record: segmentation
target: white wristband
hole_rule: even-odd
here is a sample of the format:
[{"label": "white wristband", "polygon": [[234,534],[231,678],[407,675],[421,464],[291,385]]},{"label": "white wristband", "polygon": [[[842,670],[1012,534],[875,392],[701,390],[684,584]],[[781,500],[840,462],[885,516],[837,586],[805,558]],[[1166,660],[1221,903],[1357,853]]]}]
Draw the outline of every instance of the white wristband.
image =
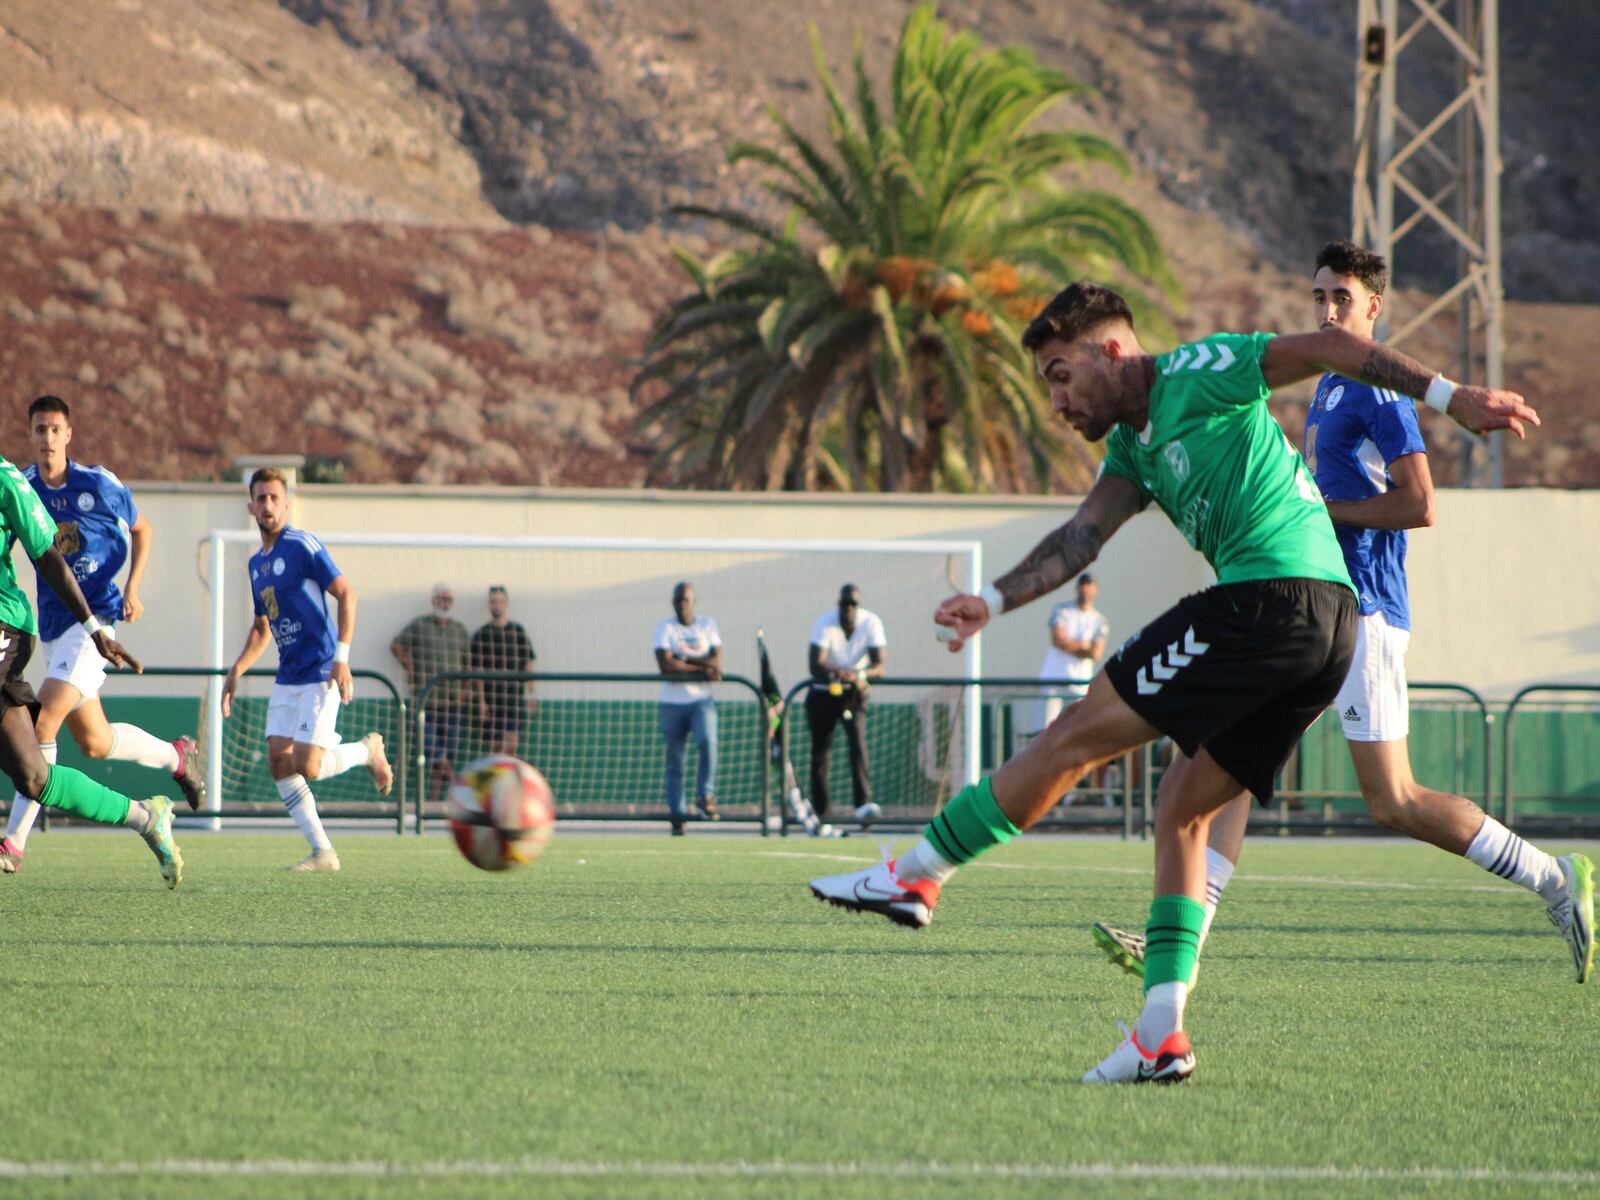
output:
[{"label": "white wristband", "polygon": [[335,663],[348,664],[350,653],[350,643],[344,642],[337,643],[334,659]]},{"label": "white wristband", "polygon": [[1434,375],[1427,386],[1423,399],[1428,406],[1441,413],[1446,413],[1452,396],[1458,385],[1440,373]]},{"label": "white wristband", "polygon": [[988,608],[991,618],[1001,615],[1005,609],[1005,599],[994,585],[990,583],[983,588],[979,595],[985,602]]},{"label": "white wristband", "polygon": [[104,628],[104,624],[94,615],[92,614],[80,623],[86,634],[91,637],[97,632]]}]

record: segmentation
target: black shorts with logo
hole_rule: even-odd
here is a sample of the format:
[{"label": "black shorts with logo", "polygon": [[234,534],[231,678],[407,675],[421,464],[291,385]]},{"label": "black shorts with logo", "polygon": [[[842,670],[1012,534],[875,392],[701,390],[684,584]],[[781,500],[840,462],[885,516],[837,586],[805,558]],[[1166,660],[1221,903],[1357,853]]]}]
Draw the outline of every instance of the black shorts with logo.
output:
[{"label": "black shorts with logo", "polygon": [[36,637],[0,622],[0,710],[12,708],[27,708],[37,717],[39,703],[33,688],[24,677],[24,671],[36,646]]},{"label": "black shorts with logo", "polygon": [[1274,579],[1218,585],[1187,597],[1131,638],[1107,663],[1104,672],[1123,700],[1191,757],[1201,748],[1265,805],[1273,797],[1276,775],[1302,735],[1334,699],[1344,682],[1354,654],[1358,619],[1357,597],[1348,586],[1315,579]]}]

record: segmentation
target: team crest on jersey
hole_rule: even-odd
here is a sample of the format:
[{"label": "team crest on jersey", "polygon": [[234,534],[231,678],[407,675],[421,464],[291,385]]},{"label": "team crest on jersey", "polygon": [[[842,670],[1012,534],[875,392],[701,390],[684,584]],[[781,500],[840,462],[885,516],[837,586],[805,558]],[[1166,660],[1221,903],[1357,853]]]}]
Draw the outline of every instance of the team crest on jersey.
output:
[{"label": "team crest on jersey", "polygon": [[1190,472],[1190,463],[1186,450],[1180,440],[1175,440],[1168,443],[1164,449],[1163,455],[1169,469],[1179,483],[1185,482]]},{"label": "team crest on jersey", "polygon": [[92,511],[95,507],[95,498],[91,493],[83,492],[78,494],[76,501],[76,505],[79,510],[86,513]]},{"label": "team crest on jersey", "polygon": [[1327,394],[1324,404],[1325,409],[1330,412],[1334,409],[1343,397],[1344,393],[1344,389],[1343,385],[1337,385]]},{"label": "team crest on jersey", "polygon": [[269,620],[276,621],[281,614],[275,592],[275,587],[270,585],[262,588],[261,593],[261,601]]},{"label": "team crest on jersey", "polygon": [[272,572],[275,576],[279,576],[283,575],[286,568],[285,562],[281,559],[273,560],[272,567]]},{"label": "team crest on jersey", "polygon": [[79,552],[82,548],[82,542],[80,530],[76,521],[58,523],[54,542],[55,548],[65,557],[69,557]]}]

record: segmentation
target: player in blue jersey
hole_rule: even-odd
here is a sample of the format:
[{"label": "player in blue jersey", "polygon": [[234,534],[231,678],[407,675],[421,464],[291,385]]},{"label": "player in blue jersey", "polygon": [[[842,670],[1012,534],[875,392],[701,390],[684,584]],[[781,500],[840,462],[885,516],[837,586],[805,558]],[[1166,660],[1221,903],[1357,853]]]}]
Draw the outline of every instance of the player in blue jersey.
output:
[{"label": "player in blue jersey", "polygon": [[[1378,824],[1454,853],[1537,894],[1570,947],[1578,983],[1590,977],[1594,951],[1593,863],[1580,853],[1557,859],[1517,836],[1467,798],[1426,788],[1414,779],[1407,749],[1408,701],[1404,662],[1411,624],[1405,564],[1408,530],[1434,523],[1433,489],[1426,451],[1412,400],[1333,373],[1322,376],[1307,417],[1303,454],[1325,501],[1359,598],[1360,619],[1354,664],[1331,709],[1344,731],[1365,802]],[[1384,303],[1388,267],[1383,258],[1347,241],[1326,244],[1316,260],[1312,297],[1318,325],[1371,336]],[[1239,857],[1249,812],[1249,796],[1241,795],[1215,819],[1207,845],[1206,928]],[[1144,938],[1102,924],[1095,927],[1096,941],[1116,963],[1141,974]]]},{"label": "player in blue jersey", "polygon": [[[317,538],[288,524],[289,502],[285,476],[274,468],[261,468],[251,475],[249,510],[261,533],[262,549],[248,560],[255,615],[245,646],[226,678],[222,698],[223,715],[228,717],[239,682],[272,641],[276,642],[279,660],[266,723],[270,770],[282,800],[311,846],[311,854],[292,869],[303,871],[338,871],[341,863],[322,825],[308,781],[329,779],[359,765],[366,767],[380,795],[388,795],[394,780],[380,733],[370,732],[354,743],[345,743],[334,729],[340,705],[353,699],[353,681],[348,661],[355,626],[356,594]],[[336,623],[330,619],[326,601],[331,597],[337,609]]]},{"label": "player in blue jersey", "polygon": [[[76,463],[67,456],[73,434],[68,404],[56,396],[38,397],[27,410],[36,463],[24,473],[57,524],[55,546],[64,555],[97,619],[110,631],[119,621],[136,621],[143,612],[138,589],[150,549],[151,525],[137,512],[131,493],[109,469]],[[46,676],[40,688],[36,733],[45,760],[56,762],[58,730],[66,723],[80,749],[88,758],[127,761],[168,772],[181,788],[191,809],[199,809],[204,797],[197,742],[190,736],[168,741],[130,723],[109,723],[98,697],[106,679],[106,661],[54,591],[40,579],[37,588],[37,614]],[[4,841],[0,843],[0,870],[19,870],[39,805],[18,793],[14,799]],[[118,587],[117,576],[130,562],[125,591]]]}]

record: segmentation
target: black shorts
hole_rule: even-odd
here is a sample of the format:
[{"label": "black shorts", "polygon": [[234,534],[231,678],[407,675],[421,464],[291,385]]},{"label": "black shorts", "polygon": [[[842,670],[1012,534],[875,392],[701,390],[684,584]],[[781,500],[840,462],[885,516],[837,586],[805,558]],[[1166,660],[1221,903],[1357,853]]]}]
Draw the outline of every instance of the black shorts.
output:
[{"label": "black shorts", "polygon": [[1126,642],[1107,663],[1104,672],[1124,702],[1192,757],[1201,748],[1265,805],[1272,799],[1277,774],[1302,735],[1335,698],[1345,680],[1353,658],[1358,620],[1358,602],[1351,588],[1325,580],[1275,579],[1218,585],[1185,598]]},{"label": "black shorts", "polygon": [[24,672],[36,645],[36,637],[0,622],[0,710],[12,708],[27,708],[37,717],[39,703],[33,688],[24,677]]}]

